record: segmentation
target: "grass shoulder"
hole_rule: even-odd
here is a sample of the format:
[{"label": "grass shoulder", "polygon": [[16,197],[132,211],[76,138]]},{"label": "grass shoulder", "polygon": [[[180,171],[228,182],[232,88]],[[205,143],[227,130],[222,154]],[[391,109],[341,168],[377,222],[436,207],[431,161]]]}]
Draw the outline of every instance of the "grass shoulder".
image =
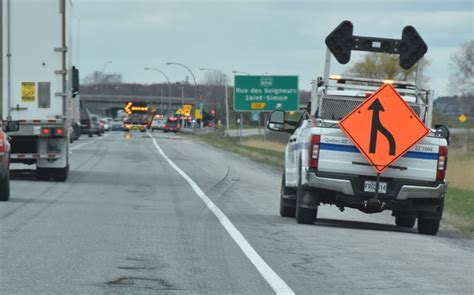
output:
[{"label": "grass shoulder", "polygon": [[[239,138],[229,137],[213,134],[206,134],[204,135],[193,135],[192,137],[196,140],[203,142],[215,147],[241,155],[255,161],[276,167],[283,167],[284,161],[284,152],[274,148],[268,148],[263,142],[259,141],[259,145],[251,144],[253,145],[245,145],[246,141],[239,142]],[[268,141],[268,146],[273,146],[274,144]]]},{"label": "grass shoulder", "polygon": [[444,219],[447,223],[467,236],[474,237],[474,191],[453,187],[449,187],[446,194],[445,199],[445,210]]}]

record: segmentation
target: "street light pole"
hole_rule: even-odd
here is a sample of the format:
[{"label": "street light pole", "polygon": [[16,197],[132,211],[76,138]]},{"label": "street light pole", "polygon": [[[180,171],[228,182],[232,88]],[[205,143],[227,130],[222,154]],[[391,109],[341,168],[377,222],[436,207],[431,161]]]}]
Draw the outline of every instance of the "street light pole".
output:
[{"label": "street light pole", "polygon": [[162,74],[165,78],[168,84],[168,88],[169,106],[169,110],[167,111],[171,111],[171,85],[170,81],[168,77],[162,70],[155,68],[153,68],[145,67],[144,70],[149,70],[158,72]]},{"label": "street light pole", "polygon": [[183,67],[188,70],[192,77],[195,85],[195,99],[197,102],[197,82],[194,74],[191,69],[187,66],[183,64],[174,62],[167,62],[166,65],[177,65]]}]

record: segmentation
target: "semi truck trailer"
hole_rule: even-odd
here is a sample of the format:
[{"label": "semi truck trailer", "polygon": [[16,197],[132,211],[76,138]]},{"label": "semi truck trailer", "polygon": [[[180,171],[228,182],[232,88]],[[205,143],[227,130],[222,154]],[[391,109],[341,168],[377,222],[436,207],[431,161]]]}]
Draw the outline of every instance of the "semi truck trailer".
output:
[{"label": "semi truck trailer", "polygon": [[69,170],[69,143],[78,115],[78,104],[79,78],[78,70],[72,65],[72,37],[71,33],[72,15],[72,0],[45,0],[39,1],[17,0],[0,0],[1,33],[0,38],[1,63],[0,92],[1,96],[0,115],[2,121],[18,121],[20,130],[8,133],[11,145],[11,162],[35,165],[37,177],[44,180],[66,181]]}]

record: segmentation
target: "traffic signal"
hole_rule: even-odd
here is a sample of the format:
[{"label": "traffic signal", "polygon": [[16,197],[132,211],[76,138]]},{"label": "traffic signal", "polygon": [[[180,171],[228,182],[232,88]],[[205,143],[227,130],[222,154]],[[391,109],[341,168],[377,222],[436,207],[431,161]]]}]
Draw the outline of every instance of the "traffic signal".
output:
[{"label": "traffic signal", "polygon": [[380,52],[400,55],[399,63],[402,68],[407,69],[411,68],[427,51],[428,47],[414,27],[410,26],[406,26],[402,32],[402,39],[397,39],[357,36],[353,36],[353,24],[346,20],[340,24],[326,37],[325,42],[328,48],[339,63],[344,64],[350,62],[351,50],[374,52]]}]

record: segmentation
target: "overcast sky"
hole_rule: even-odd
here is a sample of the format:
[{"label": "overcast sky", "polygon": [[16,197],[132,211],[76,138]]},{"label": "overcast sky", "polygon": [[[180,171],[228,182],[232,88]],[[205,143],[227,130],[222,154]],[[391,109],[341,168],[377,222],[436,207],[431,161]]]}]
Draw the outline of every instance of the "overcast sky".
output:
[{"label": "overcast sky", "polygon": [[[428,45],[427,58],[432,62],[426,73],[430,76],[430,84],[438,96],[449,94],[447,87],[450,71],[450,57],[459,48],[460,44],[473,38],[473,1],[442,0],[342,1],[297,1],[254,1],[234,0],[198,1],[124,0],[74,0],[74,32],[76,44],[74,58],[83,76],[96,70],[102,70],[109,60],[113,63],[106,65],[106,72],[117,72],[123,75],[125,82],[149,83],[162,82],[164,78],[155,72],[143,71],[143,67],[156,67],[166,72],[172,81],[182,81],[189,75],[183,68],[164,65],[168,61],[179,62],[188,65],[194,72],[198,81],[202,81],[204,73],[198,69],[204,67],[219,69],[230,75],[233,69],[255,74],[268,73],[278,75],[298,75],[300,79],[300,88],[309,90],[311,80],[322,75],[325,49],[324,40],[327,34],[343,20],[353,21],[355,35],[400,38],[404,25],[413,25]],[[342,72],[345,68],[338,66],[332,72]],[[355,61],[361,55],[353,54],[351,61]]]}]

